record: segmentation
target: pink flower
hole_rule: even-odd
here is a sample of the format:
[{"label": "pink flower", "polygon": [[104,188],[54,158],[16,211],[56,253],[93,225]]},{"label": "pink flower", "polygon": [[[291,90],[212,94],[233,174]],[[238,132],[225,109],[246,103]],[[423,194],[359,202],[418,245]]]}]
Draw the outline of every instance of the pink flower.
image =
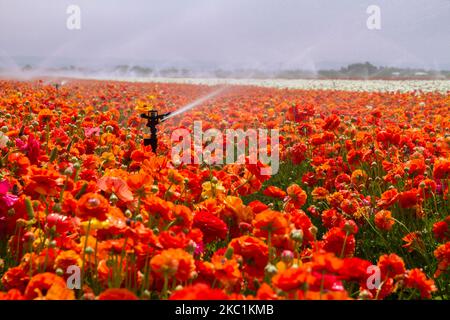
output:
[{"label": "pink flower", "polygon": [[25,152],[28,158],[32,164],[36,164],[38,161],[40,150],[40,145],[39,141],[35,139],[33,135],[29,135],[27,142],[24,142],[24,141],[20,139],[16,139],[16,146],[23,152]]},{"label": "pink flower", "polygon": [[8,181],[4,180],[0,182],[0,204],[2,204],[6,207],[9,208],[13,206],[14,204],[18,199],[18,197],[10,193],[9,194],[10,185]]},{"label": "pink flower", "polygon": [[92,136],[92,135],[99,136],[100,132],[100,128],[98,127],[94,127],[92,128],[84,128],[84,130],[86,138],[88,138]]}]

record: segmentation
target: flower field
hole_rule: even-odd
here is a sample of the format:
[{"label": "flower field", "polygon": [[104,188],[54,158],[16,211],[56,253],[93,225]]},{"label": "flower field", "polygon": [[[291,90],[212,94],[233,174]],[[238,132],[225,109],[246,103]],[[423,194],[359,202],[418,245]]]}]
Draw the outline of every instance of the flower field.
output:
[{"label": "flower field", "polygon": [[[450,94],[440,91],[383,92],[282,89],[252,86],[231,86],[221,94],[193,109],[160,124],[159,145],[156,155],[142,142],[147,133],[140,112],[150,105],[162,112],[174,111],[215,89],[205,85],[73,80],[58,88],[44,81],[21,82],[0,80],[0,299],[370,299],[450,299]],[[186,164],[171,158],[171,131],[181,127],[190,129],[195,120],[201,120],[204,128],[229,129],[263,128],[280,130],[280,164],[278,173],[268,177],[260,174],[261,164]]]}]

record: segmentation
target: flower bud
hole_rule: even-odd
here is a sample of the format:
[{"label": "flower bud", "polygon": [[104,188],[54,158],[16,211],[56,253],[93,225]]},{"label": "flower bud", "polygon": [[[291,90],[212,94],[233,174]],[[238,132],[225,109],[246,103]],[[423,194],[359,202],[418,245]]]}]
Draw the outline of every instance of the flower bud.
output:
[{"label": "flower bud", "polygon": [[289,264],[293,261],[294,257],[294,255],[292,251],[288,250],[284,250],[281,255],[281,257],[282,261],[288,264]]},{"label": "flower bud", "polygon": [[276,266],[270,263],[268,263],[265,268],[264,271],[265,269],[266,274],[271,275],[273,275],[277,273],[277,271],[278,271]]},{"label": "flower bud", "polygon": [[297,242],[302,242],[303,240],[303,231],[300,229],[295,229],[291,231],[290,235],[291,239]]},{"label": "flower bud", "polygon": [[119,199],[115,193],[112,193],[109,199],[111,203],[111,204],[115,205],[118,201]]},{"label": "flower bud", "polygon": [[87,248],[86,246],[85,253],[89,255],[94,253],[94,249],[92,247],[88,246]]},{"label": "flower bud", "polygon": [[144,290],[142,293],[141,297],[143,298],[141,299],[149,299],[151,298],[151,294],[149,290]]},{"label": "flower bud", "polygon": [[28,232],[25,233],[23,237],[25,242],[33,242],[35,240],[35,236],[33,232],[28,231]]},{"label": "flower bud", "polygon": [[364,300],[371,300],[373,297],[372,293],[370,291],[366,290],[362,290],[359,294],[358,297],[359,299]]},{"label": "flower bud", "polygon": [[128,209],[126,209],[124,213],[125,217],[130,218],[132,217],[132,212]]},{"label": "flower bud", "polygon": [[318,232],[318,228],[314,226],[312,226],[308,229],[315,238]]},{"label": "flower bud", "polygon": [[190,253],[191,254],[193,254],[197,246],[195,242],[196,241],[190,240],[186,248],[186,251]]}]

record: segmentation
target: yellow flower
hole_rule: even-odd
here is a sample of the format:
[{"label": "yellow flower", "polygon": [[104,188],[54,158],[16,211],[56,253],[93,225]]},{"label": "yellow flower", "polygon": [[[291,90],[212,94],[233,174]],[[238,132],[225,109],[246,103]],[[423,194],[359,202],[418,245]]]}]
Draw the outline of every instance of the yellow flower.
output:
[{"label": "yellow flower", "polygon": [[135,109],[137,111],[141,113],[145,113],[153,109],[153,105],[142,101],[138,101],[136,106]]},{"label": "yellow flower", "polygon": [[207,181],[202,184],[203,191],[202,192],[202,196],[204,199],[215,198],[219,196],[221,196],[225,193],[225,189],[220,181],[214,183],[210,181]]},{"label": "yellow flower", "polygon": [[[89,227],[90,231],[94,230],[103,229],[110,227],[110,223],[106,220],[104,221],[100,221],[95,218],[92,218],[90,221],[90,225]],[[80,223],[80,225],[81,229],[86,233],[88,228],[89,222],[89,221],[84,221]]]},{"label": "yellow flower", "polygon": [[234,219],[238,223],[242,222],[246,222],[250,223],[254,218],[254,214],[251,208],[247,206],[245,206],[241,198],[234,196],[227,196],[223,202],[225,207],[224,208],[222,214],[226,217],[230,219]]},{"label": "yellow flower", "polygon": [[358,169],[354,171],[353,172],[351,176],[351,182],[355,185],[359,187],[365,184],[368,178],[368,177],[367,173],[364,170]]},{"label": "yellow flower", "polygon": [[154,101],[156,97],[152,95],[151,95],[147,97],[149,101],[143,101],[141,100],[137,101],[137,106],[136,104],[135,110],[142,113],[145,113],[149,111],[154,109],[154,103],[151,101]]},{"label": "yellow flower", "polygon": [[102,153],[101,159],[104,167],[110,167],[114,166],[115,162],[115,157],[113,153],[107,152],[103,152],[105,153]]}]

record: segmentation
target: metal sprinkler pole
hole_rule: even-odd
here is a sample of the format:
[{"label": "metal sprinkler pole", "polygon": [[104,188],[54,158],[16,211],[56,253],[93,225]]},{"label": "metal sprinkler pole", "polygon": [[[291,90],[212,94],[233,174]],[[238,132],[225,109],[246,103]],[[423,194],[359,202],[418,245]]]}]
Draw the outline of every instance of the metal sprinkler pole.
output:
[{"label": "metal sprinkler pole", "polygon": [[144,138],[144,146],[146,146],[150,145],[152,149],[153,153],[156,153],[158,142],[157,134],[157,130],[156,126],[167,119],[165,119],[169,114],[170,116],[170,112],[163,114],[159,115],[157,110],[151,110],[146,113],[142,114],[141,113],[141,118],[147,119],[147,123],[146,126],[150,128],[150,134],[151,132],[150,138]]}]

